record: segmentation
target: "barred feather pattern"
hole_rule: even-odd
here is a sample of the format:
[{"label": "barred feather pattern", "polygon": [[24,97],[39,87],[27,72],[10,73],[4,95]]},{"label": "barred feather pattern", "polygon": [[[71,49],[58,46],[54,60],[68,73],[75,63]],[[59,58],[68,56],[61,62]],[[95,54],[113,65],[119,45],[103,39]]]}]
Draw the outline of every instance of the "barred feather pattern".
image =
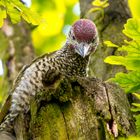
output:
[{"label": "barred feather pattern", "polygon": [[11,103],[11,105],[9,109],[9,112],[0,126],[0,130],[9,130],[13,129],[13,123],[15,119],[19,114],[21,112],[27,112],[29,109],[30,99],[36,95],[36,93],[40,92],[44,90],[45,90],[42,81],[44,77],[48,72],[52,70],[55,71],[59,71],[67,75],[72,76],[70,75],[82,76],[86,76],[86,68],[88,64],[89,56],[87,56],[84,58],[82,57],[78,54],[74,52],[71,48],[66,45],[62,48],[62,49],[50,55],[45,55],[36,60],[22,71],[20,76],[17,77],[17,81],[15,87],[11,93],[12,98]]}]

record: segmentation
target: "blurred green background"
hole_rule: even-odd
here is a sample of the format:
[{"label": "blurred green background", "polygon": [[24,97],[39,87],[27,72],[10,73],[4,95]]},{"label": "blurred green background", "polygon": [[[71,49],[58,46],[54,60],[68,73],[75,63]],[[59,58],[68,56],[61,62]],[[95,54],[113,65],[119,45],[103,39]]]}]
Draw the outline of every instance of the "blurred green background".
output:
[{"label": "blurred green background", "polygon": [[41,0],[43,1],[37,0],[32,0],[32,3],[31,8],[35,11],[36,11],[41,15],[42,19],[42,23],[40,26],[33,30],[32,35],[33,42],[36,52],[37,55],[47,52],[51,52],[60,48],[61,48],[66,38],[66,35],[72,23],[79,18],[80,12],[78,0]]}]

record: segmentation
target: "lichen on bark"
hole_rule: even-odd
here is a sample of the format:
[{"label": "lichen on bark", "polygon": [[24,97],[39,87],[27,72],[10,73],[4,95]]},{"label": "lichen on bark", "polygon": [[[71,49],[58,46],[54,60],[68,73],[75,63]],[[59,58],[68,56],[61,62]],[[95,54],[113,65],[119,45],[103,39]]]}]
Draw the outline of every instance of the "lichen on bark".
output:
[{"label": "lichen on bark", "polygon": [[[57,140],[55,139],[64,140],[80,140],[78,139],[87,140],[94,140],[98,139],[100,140],[105,139],[110,140],[116,137],[121,136],[127,136],[134,133],[135,129],[132,116],[129,108],[129,104],[127,100],[126,95],[118,88],[112,84],[104,83],[99,80],[94,78],[76,77],[71,78],[66,76],[61,76],[64,77],[57,81],[57,87],[50,89],[43,93],[43,98],[40,96],[36,96],[36,98],[32,100],[30,113],[28,122],[25,130],[27,132],[22,132],[15,130],[17,136],[22,137],[25,137],[18,134],[23,135],[26,133],[27,139],[42,140]],[[15,128],[17,124],[20,128],[18,121],[22,121],[20,119],[16,121]],[[26,116],[24,121],[28,121]],[[51,94],[51,97],[46,97]],[[62,100],[63,98],[67,100]],[[65,88],[62,86],[65,85]]]}]

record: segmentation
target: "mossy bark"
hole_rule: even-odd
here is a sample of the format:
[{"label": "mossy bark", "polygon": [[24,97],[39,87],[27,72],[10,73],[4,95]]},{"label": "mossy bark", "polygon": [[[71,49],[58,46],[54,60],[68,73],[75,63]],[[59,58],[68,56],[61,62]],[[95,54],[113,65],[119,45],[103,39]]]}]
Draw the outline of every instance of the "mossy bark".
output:
[{"label": "mossy bark", "polygon": [[125,94],[115,85],[111,83],[104,83],[97,79],[93,78],[83,78],[77,77],[73,78],[62,76],[60,80],[56,82],[58,86],[50,89],[43,93],[38,93],[35,99],[32,99],[31,104],[31,111],[27,114],[21,114],[18,118],[15,123],[15,133],[18,140],[71,140],[112,140],[119,137],[124,136],[128,136],[135,133],[135,128],[132,116],[129,107],[130,107]]}]

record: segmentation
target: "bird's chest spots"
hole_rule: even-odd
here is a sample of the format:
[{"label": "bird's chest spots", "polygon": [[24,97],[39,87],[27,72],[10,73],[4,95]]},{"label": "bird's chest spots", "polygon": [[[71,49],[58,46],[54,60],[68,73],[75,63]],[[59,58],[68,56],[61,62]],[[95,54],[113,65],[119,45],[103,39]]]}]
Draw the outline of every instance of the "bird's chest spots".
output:
[{"label": "bird's chest spots", "polygon": [[71,65],[73,66],[67,66],[68,70],[67,68],[67,74],[71,76],[85,76],[86,74],[86,67],[84,66],[83,68],[82,64],[78,63],[76,64]]}]

